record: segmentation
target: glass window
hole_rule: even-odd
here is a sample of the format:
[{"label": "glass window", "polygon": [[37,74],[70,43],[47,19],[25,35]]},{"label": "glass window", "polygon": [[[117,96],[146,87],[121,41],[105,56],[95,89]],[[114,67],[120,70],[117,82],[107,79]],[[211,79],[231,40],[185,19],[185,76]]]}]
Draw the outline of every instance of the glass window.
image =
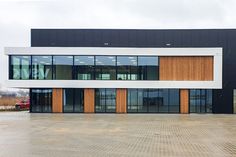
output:
[{"label": "glass window", "polygon": [[117,56],[117,80],[137,80],[137,57],[133,56]]},{"label": "glass window", "polygon": [[74,58],[75,74],[75,79],[78,80],[93,80],[94,78],[94,56],[75,56]]},{"label": "glass window", "polygon": [[52,112],[52,89],[31,89],[31,106],[30,104],[31,108],[31,112],[41,112],[45,113]]},{"label": "glass window", "polygon": [[149,57],[139,56],[138,59],[138,74],[139,80],[158,80],[159,78],[159,70],[158,61],[158,57]]},{"label": "glass window", "polygon": [[177,89],[128,89],[128,105],[127,103],[128,108],[128,112],[139,112],[156,113],[160,112],[161,113],[173,112],[174,113],[179,113],[179,105],[180,107],[179,98],[179,90]]},{"label": "glass window", "polygon": [[32,56],[32,79],[37,79],[42,80],[46,79],[47,80],[51,80],[52,78],[52,56]]},{"label": "glass window", "polygon": [[115,80],[116,78],[116,57],[114,56],[96,56],[95,62],[96,66],[96,80]]},{"label": "glass window", "polygon": [[74,89],[74,112],[84,112],[84,89]]},{"label": "glass window", "polygon": [[73,56],[53,56],[54,74],[53,72],[54,79],[59,80],[72,80],[72,78]]},{"label": "glass window", "polygon": [[190,92],[190,113],[212,113],[212,90],[198,89],[191,89]]},{"label": "glass window", "polygon": [[150,113],[153,112],[158,112],[158,108],[160,104],[159,101],[159,89],[149,89],[148,92],[148,110]]},{"label": "glass window", "polygon": [[21,79],[25,80],[30,79],[31,69],[31,56],[11,56],[11,60],[10,73],[10,79]]},{"label": "glass window", "polygon": [[179,106],[180,102],[179,95],[179,90],[177,89],[170,89],[169,92],[169,112],[171,112],[178,113],[180,110],[180,104]]},{"label": "glass window", "polygon": [[160,101],[159,106],[159,112],[163,113],[167,113],[168,111],[169,100],[169,96],[168,89],[160,89],[159,92],[159,97]]},{"label": "glass window", "polygon": [[128,106],[127,104],[128,108],[128,112],[138,112],[138,89],[129,89],[128,92]]},{"label": "glass window", "polygon": [[73,102],[74,96],[73,89],[64,89],[63,100],[64,101],[63,106],[64,112],[72,112],[74,111],[73,106]]},{"label": "glass window", "polygon": [[95,103],[95,108],[96,112],[104,113],[108,112],[106,113],[112,113],[116,112],[116,89],[96,89]]},{"label": "glass window", "polygon": [[83,112],[84,104],[83,100],[84,100],[83,96],[84,90],[82,89],[78,89],[66,88],[68,89],[64,89],[64,99],[63,97],[64,102],[63,105],[64,103],[63,109],[65,114],[66,113],[79,112]]}]

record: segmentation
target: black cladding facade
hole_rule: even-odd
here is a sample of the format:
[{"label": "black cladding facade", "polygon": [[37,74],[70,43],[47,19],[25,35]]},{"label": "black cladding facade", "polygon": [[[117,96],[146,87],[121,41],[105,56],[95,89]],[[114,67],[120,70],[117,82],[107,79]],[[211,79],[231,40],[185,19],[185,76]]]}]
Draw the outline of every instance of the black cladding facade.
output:
[{"label": "black cladding facade", "polygon": [[223,47],[223,90],[213,90],[213,113],[233,113],[233,89],[236,89],[236,60],[236,29],[174,29],[162,30],[122,29],[31,29],[31,46],[34,47],[148,47],[152,48],[163,47]]}]

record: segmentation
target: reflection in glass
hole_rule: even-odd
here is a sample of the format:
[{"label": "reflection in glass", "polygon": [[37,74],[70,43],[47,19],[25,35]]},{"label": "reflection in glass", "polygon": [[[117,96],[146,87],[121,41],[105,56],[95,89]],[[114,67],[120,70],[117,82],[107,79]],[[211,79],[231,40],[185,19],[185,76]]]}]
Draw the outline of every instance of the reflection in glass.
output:
[{"label": "reflection in glass", "polygon": [[95,97],[95,108],[96,112],[104,113],[108,112],[106,113],[112,113],[116,112],[116,89],[96,89],[95,94],[96,92]]},{"label": "reflection in glass", "polygon": [[53,57],[54,71],[54,79],[59,80],[72,80],[73,58],[73,56],[55,56]]},{"label": "reflection in glass", "polygon": [[52,56],[32,56],[32,79],[37,79],[42,80],[46,79],[47,80],[51,80],[52,78]]},{"label": "reflection in glass", "polygon": [[128,89],[128,97],[127,95],[128,101],[128,105],[127,103],[128,108],[128,112],[134,112],[153,113],[159,113],[157,112],[164,113],[171,112],[175,113],[179,113],[179,90],[177,89]]},{"label": "reflection in glass", "polygon": [[63,97],[64,95],[63,99],[64,103],[63,102],[64,107],[63,105],[64,112],[73,112],[74,108],[73,110],[73,100],[74,98],[73,89],[66,89],[62,90],[64,91]]},{"label": "reflection in glass", "polygon": [[31,102],[30,106],[31,108],[31,112],[40,112],[45,113],[52,112],[52,89],[31,89],[30,95],[31,93],[30,99],[31,97]]},{"label": "reflection in glass", "polygon": [[190,92],[190,113],[212,113],[212,90],[200,89],[191,89]]},{"label": "reflection in glass", "polygon": [[128,111],[131,112],[138,112],[138,89],[129,89],[128,92],[127,98],[128,96],[127,100],[128,98],[128,106],[127,104],[128,108]]},{"label": "reflection in glass", "polygon": [[117,56],[117,80],[137,80],[137,57],[133,56]]},{"label": "reflection in glass", "polygon": [[75,74],[75,79],[78,80],[93,80],[94,78],[94,56],[75,56],[74,58]]},{"label": "reflection in glass", "polygon": [[84,112],[84,89],[74,89],[74,112]]},{"label": "reflection in glass", "polygon": [[31,69],[30,64],[31,66],[31,57],[29,56],[11,56],[11,61],[10,74],[10,78],[13,79],[24,79],[22,80],[30,79],[30,75]]},{"label": "reflection in glass", "polygon": [[139,56],[138,59],[138,72],[139,80],[158,80],[159,78],[158,73],[159,75],[158,59],[158,57],[149,57]]},{"label": "reflection in glass", "polygon": [[83,89],[75,88],[77,89],[67,88],[63,90],[64,92],[63,96],[64,95],[63,99],[64,101],[63,105],[64,105],[63,107],[64,113],[81,112],[83,112],[84,104],[83,99],[84,101],[83,96],[84,91]]},{"label": "reflection in glass", "polygon": [[161,113],[165,113],[168,112],[169,102],[169,96],[168,91],[170,90],[166,89],[160,89],[159,92],[159,96],[161,100],[161,103],[159,105],[159,110]]},{"label": "reflection in glass", "polygon": [[180,103],[179,94],[179,90],[177,89],[173,89],[169,90],[169,112],[173,112],[176,113],[176,111],[179,111],[179,101]]},{"label": "reflection in glass", "polygon": [[115,80],[116,78],[116,57],[114,56],[96,56],[96,62],[95,60],[96,68],[96,80]]}]

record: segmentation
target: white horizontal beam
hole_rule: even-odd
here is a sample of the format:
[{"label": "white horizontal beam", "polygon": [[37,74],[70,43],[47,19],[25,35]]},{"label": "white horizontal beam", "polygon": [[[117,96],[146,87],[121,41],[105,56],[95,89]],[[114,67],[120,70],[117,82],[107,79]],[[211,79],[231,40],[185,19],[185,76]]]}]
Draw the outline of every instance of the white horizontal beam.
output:
[{"label": "white horizontal beam", "polygon": [[222,89],[221,85],[214,81],[131,81],[109,80],[7,80],[6,83],[8,87],[17,88],[171,88],[190,89],[188,88],[203,89]]},{"label": "white horizontal beam", "polygon": [[6,47],[5,50],[5,54],[8,55],[148,55],[169,56],[209,56],[222,55],[222,48],[218,47],[212,48],[127,48],[95,47]]}]

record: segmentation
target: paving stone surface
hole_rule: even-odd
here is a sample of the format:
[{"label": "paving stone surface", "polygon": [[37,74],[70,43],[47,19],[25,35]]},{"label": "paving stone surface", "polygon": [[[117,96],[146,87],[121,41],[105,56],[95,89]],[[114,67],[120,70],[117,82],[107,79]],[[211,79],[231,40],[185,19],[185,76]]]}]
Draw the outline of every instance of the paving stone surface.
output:
[{"label": "paving stone surface", "polygon": [[196,114],[185,115],[175,114],[31,114],[27,112],[0,112],[0,157],[49,157],[53,156],[58,157],[71,157],[83,156],[87,157],[94,156],[104,157],[108,156],[117,157],[127,156],[148,157],[211,157],[236,157],[236,115]]}]

